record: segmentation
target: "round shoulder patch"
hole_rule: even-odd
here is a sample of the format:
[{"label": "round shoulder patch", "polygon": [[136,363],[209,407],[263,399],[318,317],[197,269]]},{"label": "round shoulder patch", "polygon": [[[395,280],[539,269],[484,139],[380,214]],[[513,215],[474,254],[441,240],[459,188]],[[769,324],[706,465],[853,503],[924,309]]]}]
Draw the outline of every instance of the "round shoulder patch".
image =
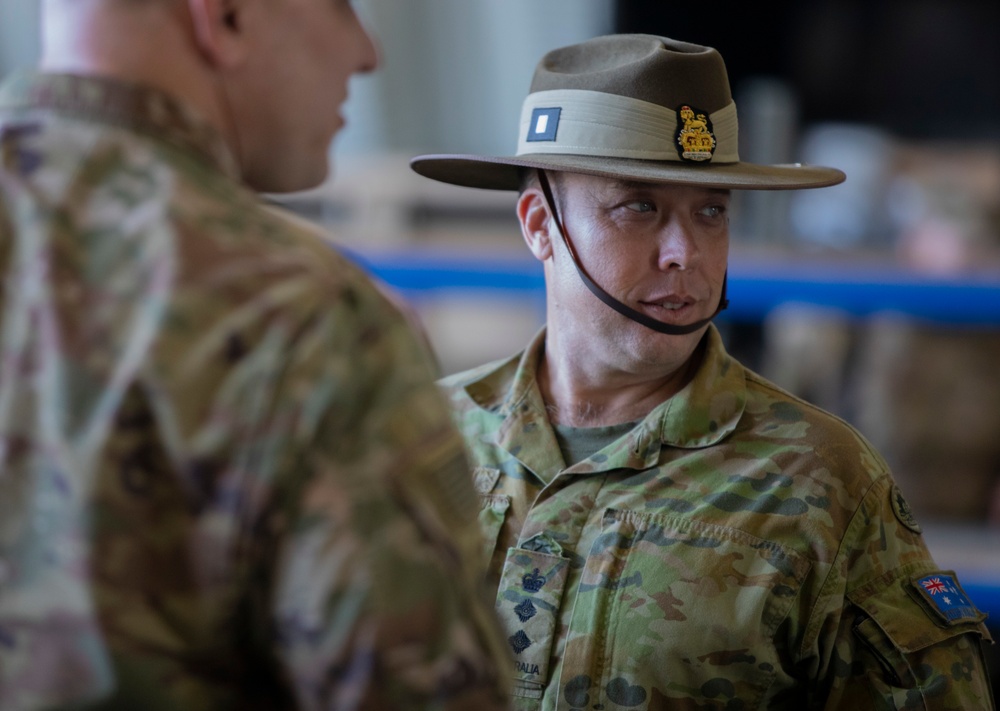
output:
[{"label": "round shoulder patch", "polygon": [[890,496],[893,511],[898,520],[907,528],[916,533],[921,533],[922,529],[917,521],[913,512],[903,495],[898,485],[894,484],[891,489]]}]

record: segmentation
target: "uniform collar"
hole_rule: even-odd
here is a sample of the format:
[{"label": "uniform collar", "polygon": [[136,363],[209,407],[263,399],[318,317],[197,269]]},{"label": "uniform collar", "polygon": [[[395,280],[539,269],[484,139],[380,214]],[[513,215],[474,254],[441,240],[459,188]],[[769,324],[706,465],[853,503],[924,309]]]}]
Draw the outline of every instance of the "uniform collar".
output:
[{"label": "uniform collar", "polygon": [[643,422],[651,425],[652,433],[660,438],[664,444],[686,448],[708,447],[719,442],[735,429],[745,409],[747,398],[744,368],[726,352],[720,334],[714,325],[710,325],[703,340],[704,352],[701,363],[694,377],[681,391],[655,409]]},{"label": "uniform collar", "polygon": [[545,481],[551,481],[565,466],[557,440],[548,419],[546,408],[535,377],[544,350],[545,332],[544,327],[535,336],[520,356],[515,356],[465,385],[465,389],[470,398],[482,408],[496,412],[504,420],[497,433],[496,444],[507,451],[526,467]]},{"label": "uniform collar", "polygon": [[27,72],[14,74],[0,86],[0,109],[42,109],[115,125],[144,134],[184,150],[200,154],[220,170],[237,181],[240,176],[237,162],[218,131],[189,106],[156,89],[105,77]]},{"label": "uniform collar", "polygon": [[[735,429],[745,409],[747,397],[744,368],[726,352],[720,336],[714,325],[710,325],[704,339],[702,360],[692,380],[679,392],[655,408],[628,435],[629,447],[618,447],[621,455],[606,462],[606,468],[619,467],[644,468],[656,465],[662,446],[685,448],[704,448],[719,442]],[[480,407],[506,418],[500,433],[502,439],[514,439],[519,432],[533,431],[535,436],[552,438],[551,447],[543,447],[558,452],[535,376],[544,349],[545,333],[544,327],[532,340],[523,352],[478,375],[464,385],[465,392]],[[528,467],[548,469],[555,464],[547,460]],[[582,462],[571,469],[587,468],[587,462]]]}]

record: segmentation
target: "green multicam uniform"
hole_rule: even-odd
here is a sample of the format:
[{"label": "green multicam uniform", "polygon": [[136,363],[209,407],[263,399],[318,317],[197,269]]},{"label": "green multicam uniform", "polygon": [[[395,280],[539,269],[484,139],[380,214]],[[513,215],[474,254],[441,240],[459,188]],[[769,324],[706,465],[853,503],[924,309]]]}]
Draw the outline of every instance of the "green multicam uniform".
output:
[{"label": "green multicam uniform", "polygon": [[492,614],[466,564],[481,549],[465,459],[427,359],[402,318],[362,274],[299,221],[268,208],[236,180],[235,165],[218,136],[188,110],[160,93],[91,78],[29,75],[11,80],[0,95],[0,263],[3,275],[0,397],[0,710],[15,711],[68,707],[161,710],[412,708],[501,708],[496,660],[507,654]]},{"label": "green multicam uniform", "polygon": [[475,464],[474,479],[482,498],[480,520],[487,537],[488,577],[497,588],[496,606],[505,623],[512,653],[517,709],[789,709],[992,709],[982,653],[983,617],[962,593],[953,573],[937,569],[883,461],[851,427],[776,388],[729,357],[714,326],[703,341],[703,358],[693,381],[620,438],[572,467],[565,466],[534,377],[544,344],[544,330],[522,356],[450,377],[444,381]]}]

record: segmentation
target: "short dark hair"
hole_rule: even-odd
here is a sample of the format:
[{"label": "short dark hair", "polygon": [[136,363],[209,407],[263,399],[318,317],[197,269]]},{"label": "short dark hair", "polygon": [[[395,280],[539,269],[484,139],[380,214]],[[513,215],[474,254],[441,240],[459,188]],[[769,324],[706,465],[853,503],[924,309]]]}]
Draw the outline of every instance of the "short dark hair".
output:
[{"label": "short dark hair", "polygon": [[527,168],[523,167],[518,169],[519,185],[519,192],[522,193],[530,187],[534,187],[539,185],[538,174],[537,170],[533,168]]}]

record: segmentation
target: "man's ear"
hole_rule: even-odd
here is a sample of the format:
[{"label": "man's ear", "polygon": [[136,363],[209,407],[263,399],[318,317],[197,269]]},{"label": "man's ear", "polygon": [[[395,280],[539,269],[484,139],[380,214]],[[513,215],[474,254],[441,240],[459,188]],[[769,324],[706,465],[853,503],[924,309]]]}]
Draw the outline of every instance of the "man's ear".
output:
[{"label": "man's ear", "polygon": [[539,261],[546,261],[552,254],[552,233],[553,227],[549,207],[540,188],[532,186],[524,190],[519,197],[516,208],[523,236],[530,250]]},{"label": "man's ear", "polygon": [[244,0],[186,0],[194,32],[194,39],[198,49],[206,60],[216,67],[225,68],[239,64],[246,55],[245,36],[243,24]]}]

